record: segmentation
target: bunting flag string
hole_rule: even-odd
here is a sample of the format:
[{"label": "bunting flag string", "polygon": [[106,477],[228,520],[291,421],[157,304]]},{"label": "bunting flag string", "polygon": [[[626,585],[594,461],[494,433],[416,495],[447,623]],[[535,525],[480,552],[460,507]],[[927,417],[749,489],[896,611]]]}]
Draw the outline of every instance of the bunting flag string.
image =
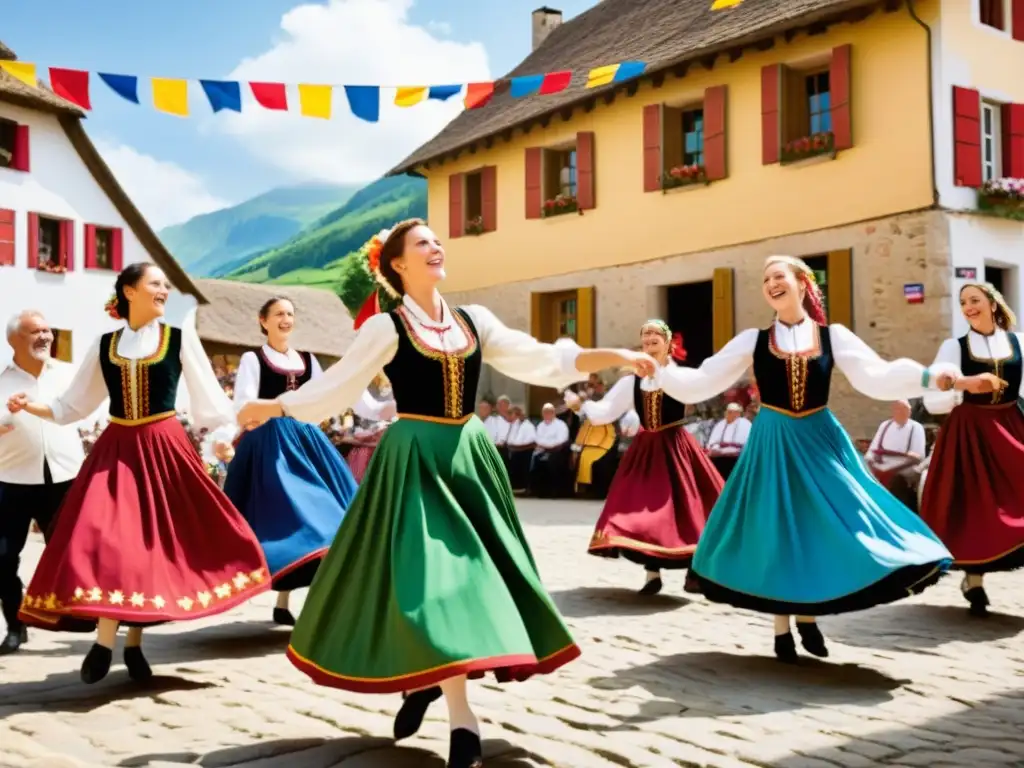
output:
[{"label": "bunting flag string", "polygon": [[[465,109],[478,109],[489,105],[499,85],[507,83],[510,96],[515,99],[561,93],[572,85],[575,73],[569,70],[513,77],[505,81],[496,81],[425,85],[347,85],[217,80],[152,77],[48,67],[49,86],[56,94],[85,110],[93,110],[92,75],[121,98],[133,104],[140,105],[139,79],[149,81],[153,108],[163,113],[180,117],[189,117],[191,113],[191,84],[196,82],[214,114],[223,111],[243,112],[243,86],[247,88],[256,104],[265,110],[290,112],[289,89],[293,87],[298,97],[298,111],[302,116],[328,120],[332,117],[335,92],[343,91],[352,115],[371,123],[380,121],[382,90],[394,90],[394,106],[409,108],[428,101],[448,101],[461,94]],[[647,70],[644,62],[625,61],[591,69],[587,72],[584,87],[590,89],[624,82],[640,76]],[[37,65],[31,62],[0,60],[0,71],[33,88],[40,85]],[[713,9],[737,6],[743,0],[714,0]]]}]

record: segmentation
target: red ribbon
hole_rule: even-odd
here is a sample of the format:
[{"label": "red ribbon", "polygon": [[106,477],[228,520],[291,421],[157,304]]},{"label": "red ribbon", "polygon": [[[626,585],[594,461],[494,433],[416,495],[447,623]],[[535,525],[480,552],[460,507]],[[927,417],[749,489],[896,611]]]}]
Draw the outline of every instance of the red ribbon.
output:
[{"label": "red ribbon", "polygon": [[361,308],[354,321],[354,329],[357,330],[371,317],[379,313],[380,308],[377,291],[375,289],[369,298],[366,301]]}]

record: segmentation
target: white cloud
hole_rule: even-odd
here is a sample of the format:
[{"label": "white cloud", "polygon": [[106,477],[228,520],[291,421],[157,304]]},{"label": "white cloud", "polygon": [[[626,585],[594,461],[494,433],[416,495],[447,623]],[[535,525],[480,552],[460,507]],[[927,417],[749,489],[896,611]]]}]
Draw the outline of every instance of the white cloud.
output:
[{"label": "white cloud", "polygon": [[443,36],[448,36],[452,34],[452,26],[449,22],[432,20],[427,22],[427,28],[431,31]]},{"label": "white cloud", "polygon": [[[407,17],[414,0],[330,0],[326,3],[300,5],[285,13],[281,20],[282,37],[262,54],[242,61],[229,76],[233,80],[343,85],[348,84],[426,85],[469,82],[490,79],[486,52],[482,44],[439,39],[428,27],[414,26]],[[453,97],[447,102],[430,101],[405,109],[393,105],[394,90],[382,88],[380,122],[371,124],[352,116],[342,88],[336,88],[331,120],[302,117],[298,111],[298,93],[289,88],[289,112],[272,112],[257,105],[246,90],[242,113],[220,113],[215,124],[241,140],[259,158],[296,177],[334,182],[363,182],[375,179],[436,133],[462,109],[461,97]]]},{"label": "white cloud", "polygon": [[153,228],[157,230],[170,225],[183,222],[196,215],[224,208],[232,203],[210,193],[201,177],[171,162],[163,161],[141,153],[129,146],[104,140],[96,140],[95,145],[123,188]]}]

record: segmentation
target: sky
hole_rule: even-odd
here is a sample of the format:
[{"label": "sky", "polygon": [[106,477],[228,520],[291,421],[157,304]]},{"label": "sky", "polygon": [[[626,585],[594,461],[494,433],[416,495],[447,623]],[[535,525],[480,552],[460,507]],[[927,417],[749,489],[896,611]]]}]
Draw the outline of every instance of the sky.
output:
[{"label": "sky", "polygon": [[[505,74],[530,53],[532,11],[544,3],[533,0],[177,0],[170,2],[51,0],[6,0],[0,38],[23,60],[38,64],[42,76],[48,66],[139,76],[139,106],[123,100],[92,76],[92,108],[84,125],[115,174],[156,229],[254,197],[271,188],[307,182],[353,184],[373,181],[435,134],[461,110],[461,101],[429,102],[404,109],[388,104],[394,93],[382,92],[381,122],[371,125],[350,115],[343,92],[336,93],[331,121],[299,116],[295,90],[289,92],[290,113],[269,112],[255,105],[244,89],[243,112],[213,114],[197,82],[190,83],[190,116],[184,119],[154,110],[146,77],[337,84],[426,85],[488,80]],[[595,5],[598,0],[562,0],[554,4],[568,19]]]}]

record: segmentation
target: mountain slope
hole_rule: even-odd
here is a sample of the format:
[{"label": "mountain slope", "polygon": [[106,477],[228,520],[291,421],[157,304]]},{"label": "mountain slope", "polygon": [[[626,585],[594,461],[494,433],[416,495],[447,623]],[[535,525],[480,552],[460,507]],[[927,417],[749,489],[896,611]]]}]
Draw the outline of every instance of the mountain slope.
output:
[{"label": "mountain slope", "polygon": [[334,289],[344,257],[360,248],[373,234],[404,218],[426,216],[426,181],[420,178],[401,176],[381,179],[358,191],[343,205],[330,212],[286,242],[228,265],[216,276],[247,282],[308,285]]},{"label": "mountain slope", "polygon": [[316,184],[308,184],[274,189],[235,206],[195,217],[184,223],[166,228],[159,233],[161,239],[189,274],[199,277],[212,276],[224,270],[226,265],[238,266],[248,257],[286,241],[323,216],[330,213],[351,198],[357,187]]}]

